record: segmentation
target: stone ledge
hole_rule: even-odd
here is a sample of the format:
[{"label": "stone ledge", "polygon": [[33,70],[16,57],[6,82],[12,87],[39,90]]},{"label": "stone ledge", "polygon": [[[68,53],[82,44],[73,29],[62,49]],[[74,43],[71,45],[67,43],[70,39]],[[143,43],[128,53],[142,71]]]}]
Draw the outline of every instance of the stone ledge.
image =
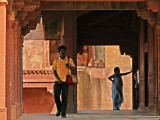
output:
[{"label": "stone ledge", "polygon": [[23,74],[25,75],[26,74],[52,74],[54,72],[51,70],[23,70]]},{"label": "stone ledge", "polygon": [[36,82],[41,83],[51,83],[55,82],[55,79],[25,79],[24,78],[23,83],[31,83],[29,82],[38,83]]}]

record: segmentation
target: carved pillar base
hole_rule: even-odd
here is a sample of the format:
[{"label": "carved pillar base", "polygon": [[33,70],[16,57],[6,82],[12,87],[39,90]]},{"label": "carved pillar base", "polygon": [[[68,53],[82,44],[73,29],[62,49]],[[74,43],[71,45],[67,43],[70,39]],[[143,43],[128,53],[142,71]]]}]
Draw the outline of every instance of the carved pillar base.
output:
[{"label": "carved pillar base", "polygon": [[5,108],[0,108],[0,120],[7,120],[7,109]]},{"label": "carved pillar base", "polygon": [[16,103],[16,116],[18,120],[19,117],[19,103]]},{"label": "carved pillar base", "polygon": [[23,115],[24,113],[24,102],[22,100],[21,104],[21,108],[22,110],[21,111]]},{"label": "carved pillar base", "polygon": [[8,106],[7,116],[7,120],[16,120],[16,105],[12,105]]}]

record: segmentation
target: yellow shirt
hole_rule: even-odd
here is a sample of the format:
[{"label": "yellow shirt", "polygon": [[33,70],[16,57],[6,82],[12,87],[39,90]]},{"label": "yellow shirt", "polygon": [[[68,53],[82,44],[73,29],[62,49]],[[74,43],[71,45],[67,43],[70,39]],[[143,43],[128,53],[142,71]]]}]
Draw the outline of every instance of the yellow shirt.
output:
[{"label": "yellow shirt", "polygon": [[[66,76],[69,74],[71,74],[71,72],[66,66],[66,65],[68,62],[68,57],[65,57],[65,59],[61,59],[60,56],[58,59],[54,60],[52,70],[56,70],[59,77],[63,82],[66,82]],[[69,60],[69,64],[71,67],[75,67],[75,65],[72,59],[70,57]]]}]

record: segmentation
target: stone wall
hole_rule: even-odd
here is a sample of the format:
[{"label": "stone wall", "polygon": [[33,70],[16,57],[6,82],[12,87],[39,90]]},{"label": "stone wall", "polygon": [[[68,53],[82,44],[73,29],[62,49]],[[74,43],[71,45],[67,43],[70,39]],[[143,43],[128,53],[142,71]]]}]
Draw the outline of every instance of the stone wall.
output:
[{"label": "stone wall", "polygon": [[43,31],[42,20],[41,23],[37,25],[36,29],[32,31],[24,37],[23,58],[23,92],[24,110],[24,114],[55,114],[56,112],[56,106],[54,101],[53,88],[55,78],[51,69],[50,62],[50,58],[49,54],[50,48],[49,50],[50,45],[50,41],[44,40],[44,33]]},{"label": "stone wall", "polygon": [[49,57],[49,41],[44,40],[44,34],[43,36],[44,32],[43,31],[42,20],[39,25],[38,23],[37,26],[35,30],[33,30],[28,34],[24,37],[24,42],[23,46],[24,44],[23,51],[23,69],[26,70],[37,70],[50,68]]},{"label": "stone wall", "polygon": [[38,40],[34,41],[35,40],[25,40],[24,43],[24,49],[23,53],[24,51],[23,59],[24,63],[23,61],[23,68],[26,69],[43,69],[45,68],[45,64],[44,64],[45,62],[44,57],[45,59],[44,55],[45,57],[44,50],[44,42],[46,41],[42,40]]},{"label": "stone wall", "polygon": [[[114,68],[115,67],[120,67],[121,72],[127,72],[131,70],[132,66],[132,61],[130,57],[125,55],[120,55],[119,48],[118,46],[106,46],[105,49],[105,57],[104,55],[105,61],[105,67],[103,68],[92,67],[84,66],[78,66],[78,75],[79,79],[78,90],[77,96],[78,94],[78,110],[112,110],[111,87],[111,81],[108,80],[108,77],[113,74]],[[121,109],[126,110],[131,110],[132,108],[132,76],[131,74],[123,77],[122,76],[123,82],[124,102],[122,105]]]}]

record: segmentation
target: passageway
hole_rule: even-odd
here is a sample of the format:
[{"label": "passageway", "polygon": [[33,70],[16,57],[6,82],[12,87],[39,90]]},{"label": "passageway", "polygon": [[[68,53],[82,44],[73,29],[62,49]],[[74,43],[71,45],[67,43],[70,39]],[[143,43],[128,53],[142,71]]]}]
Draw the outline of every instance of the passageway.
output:
[{"label": "passageway", "polygon": [[[57,41],[62,40],[62,42],[68,49],[67,53],[77,65],[77,53],[83,53],[83,46],[88,45],[120,45],[120,50],[121,54],[125,53],[133,58],[133,66],[139,65],[140,75],[140,87],[139,110],[160,113],[160,93],[159,91],[160,87],[159,83],[160,79],[160,72],[158,68],[160,67],[160,59],[159,55],[160,47],[160,1],[158,0],[32,0],[0,0],[0,9],[1,13],[0,18],[0,36],[1,46],[0,51],[1,61],[0,70],[1,70],[0,77],[1,77],[0,86],[1,95],[0,100],[0,119],[5,120],[16,120],[20,118],[21,120],[52,119],[60,119],[50,115],[24,115],[23,86],[23,82],[25,82],[25,87],[32,88],[39,87],[46,88],[42,90],[44,94],[49,91],[51,94],[53,91],[53,87],[47,84],[40,84],[45,82],[46,83],[53,82],[53,78],[47,81],[43,79],[46,75],[50,79],[52,75],[52,71],[50,70],[35,69],[23,71],[23,58],[24,36],[28,34],[31,30],[35,30],[38,22],[39,23],[42,16],[44,28],[45,33],[37,37],[44,37],[44,40],[53,40]],[[105,119],[111,115],[109,119],[113,118],[114,119],[122,117],[132,119],[140,117],[140,119],[146,117],[147,114],[154,118],[154,114],[144,113],[136,111],[117,111],[106,111],[106,113],[96,114],[77,114],[77,86],[71,86],[69,90],[69,97],[67,113],[73,113],[68,116],[71,119],[82,119],[83,116],[86,119]],[[46,61],[45,66],[50,67],[49,55],[43,54]],[[42,93],[41,99],[37,99],[38,104],[48,103],[42,98],[45,98]],[[31,75],[31,81],[23,80],[23,74]],[[48,52],[50,50],[53,54],[57,52],[55,50],[59,43],[55,44],[55,49],[51,49],[47,48]],[[136,102],[134,99],[133,108],[137,109]],[[39,40],[39,43],[43,46],[44,41]],[[42,78],[37,80],[33,79],[33,77]],[[38,50],[37,50],[32,46],[34,50],[39,52],[40,46]],[[41,60],[36,57],[32,61],[36,60]],[[40,83],[35,86],[31,83]],[[33,89],[31,93],[36,93]],[[74,74],[78,73],[75,69]],[[36,41],[40,39],[32,39]],[[49,41],[46,45],[48,46]],[[145,118],[148,119],[153,119],[151,118]]]},{"label": "passageway", "polygon": [[[132,59],[131,63],[131,67],[134,68],[135,66],[139,66],[139,54],[140,32],[140,26],[141,18],[137,16],[137,14],[135,10],[125,11],[127,10],[110,10],[106,11],[102,10],[100,11],[94,10],[96,11],[86,11],[86,13],[78,17],[77,22],[77,43],[78,49],[77,49],[80,54],[83,53],[81,52],[86,53],[87,49],[83,49],[83,46],[102,46],[108,45],[112,46],[117,45],[119,46],[120,53],[121,55],[125,54],[130,56]],[[98,64],[100,64],[101,68],[103,66],[102,64],[107,64],[107,60],[113,62],[115,58],[109,55],[106,58],[105,55],[100,55],[104,53],[103,52],[102,48],[99,47],[99,52],[96,52],[95,52],[97,48],[97,51],[98,51],[98,47],[94,50],[93,60],[94,58],[95,60],[98,53],[100,57],[99,60],[101,59],[101,63],[94,63],[97,65],[93,65],[98,68]],[[134,84],[135,84],[133,79],[131,78],[132,79],[132,83],[130,84],[132,89],[132,93],[129,94],[133,97],[131,99],[132,109],[138,109],[138,105],[137,100],[135,97]],[[113,49],[111,49],[107,52],[114,54],[115,54],[116,57],[116,53],[113,52]],[[124,68],[120,64],[115,62],[115,65],[119,66],[120,68]],[[122,70],[124,71],[123,72],[129,71],[130,70],[126,68]],[[107,72],[106,70],[106,75],[111,74],[109,70]],[[111,69],[113,65],[114,64],[108,63],[108,65],[112,66]],[[97,72],[95,72],[95,76],[99,74]],[[120,55],[119,58],[117,57],[116,59],[119,59],[120,62]],[[89,59],[92,59],[89,55]],[[97,59],[96,62],[98,61]],[[129,87],[128,90],[129,92]],[[125,88],[124,91],[125,93]]]},{"label": "passageway", "polygon": [[[80,113],[76,114],[67,114],[67,118],[64,119],[66,120],[159,120],[160,118],[160,116],[156,113],[149,113],[137,111],[136,110],[134,111],[81,111]],[[27,115],[26,114],[21,116],[19,120],[61,120],[59,119],[63,120],[59,117],[55,117],[57,116],[50,114],[51,115],[42,114],[44,115],[40,114]],[[82,112],[84,113],[81,113]]]}]

